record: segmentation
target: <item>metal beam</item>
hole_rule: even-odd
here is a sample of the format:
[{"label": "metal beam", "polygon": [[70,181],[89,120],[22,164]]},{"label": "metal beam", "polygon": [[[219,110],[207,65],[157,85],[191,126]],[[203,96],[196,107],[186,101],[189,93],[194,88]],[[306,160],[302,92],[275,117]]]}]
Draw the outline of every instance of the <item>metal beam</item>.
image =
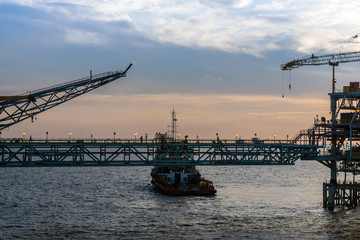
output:
[{"label": "metal beam", "polygon": [[35,115],[50,109],[72,99],[95,89],[122,77],[125,77],[132,64],[130,64],[125,71],[107,72],[73,81],[25,93],[16,96],[4,97],[0,98],[0,131],[24,120],[31,118],[33,119]]},{"label": "metal beam", "polygon": [[281,64],[281,70],[285,71],[286,70],[292,70],[293,68],[297,68],[301,66],[320,65],[327,65],[336,66],[339,64],[337,63],[342,63],[360,61],[360,51],[356,52],[352,52],[344,53],[332,54],[316,56],[314,54],[309,57],[293,60],[285,64]]},{"label": "metal beam", "polygon": [[59,140],[55,141],[41,140],[33,140],[13,139],[0,142],[0,167],[26,167],[49,166],[143,166],[166,165],[293,165],[295,161],[303,157],[309,157],[316,158],[317,154],[317,146],[309,145],[299,145],[284,143],[263,143],[257,144],[249,142],[240,144],[230,140],[226,143],[214,141],[172,142],[174,143],[161,143],[154,140],[145,142],[130,140]]}]

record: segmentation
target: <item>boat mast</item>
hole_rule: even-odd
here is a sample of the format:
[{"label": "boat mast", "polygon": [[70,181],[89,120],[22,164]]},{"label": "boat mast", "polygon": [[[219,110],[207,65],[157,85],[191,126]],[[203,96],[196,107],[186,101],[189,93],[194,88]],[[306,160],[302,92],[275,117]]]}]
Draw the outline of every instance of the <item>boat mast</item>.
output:
[{"label": "boat mast", "polygon": [[174,110],[174,108],[171,114],[172,114],[172,123],[171,128],[172,126],[172,132],[173,142],[177,141],[176,140],[176,132],[177,134],[176,127],[177,127],[176,124],[177,119],[176,118],[176,114]]}]

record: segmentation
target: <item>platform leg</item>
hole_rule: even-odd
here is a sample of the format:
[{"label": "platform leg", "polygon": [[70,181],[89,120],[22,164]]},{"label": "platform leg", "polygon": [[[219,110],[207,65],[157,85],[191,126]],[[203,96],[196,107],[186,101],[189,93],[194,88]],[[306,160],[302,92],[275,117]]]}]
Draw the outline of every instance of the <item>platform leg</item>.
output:
[{"label": "platform leg", "polygon": [[353,191],[353,204],[355,208],[358,204],[358,191],[354,190]]},{"label": "platform leg", "polygon": [[327,183],[323,183],[323,208],[325,208],[326,210],[328,201],[328,196],[327,191],[328,193]]},{"label": "platform leg", "polygon": [[329,211],[333,211],[335,206],[335,199],[336,189],[337,181],[336,170],[337,170],[336,166],[336,162],[334,160],[331,164],[331,175],[329,189],[328,200],[328,204],[327,206]]},{"label": "platform leg", "polygon": [[334,209],[335,204],[335,200],[336,186],[332,184],[330,184],[329,189],[329,194],[328,198],[327,207],[329,211],[333,211]]}]

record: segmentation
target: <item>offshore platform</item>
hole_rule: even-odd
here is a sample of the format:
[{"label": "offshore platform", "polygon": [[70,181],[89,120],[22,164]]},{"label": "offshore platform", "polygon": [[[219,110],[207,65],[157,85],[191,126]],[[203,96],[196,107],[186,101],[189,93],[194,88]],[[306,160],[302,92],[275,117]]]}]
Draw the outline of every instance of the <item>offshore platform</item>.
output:
[{"label": "offshore platform", "polygon": [[[360,61],[360,52],[352,52],[328,55],[316,56],[294,60],[281,66],[281,70],[291,70],[300,66],[329,64],[333,68],[332,93],[329,93],[330,99],[331,119],[316,119],[313,126],[308,129],[300,131],[293,139],[279,140],[265,140],[257,138],[228,140],[224,139],[179,139],[174,137],[172,142],[164,142],[156,138],[122,139],[117,138],[109,139],[70,139],[57,140],[49,139],[1,138],[1,130],[5,129],[26,119],[33,118],[40,113],[122,77],[125,77],[132,64],[127,67],[125,71],[108,72],[92,76],[91,71],[89,77],[42,89],[14,96],[0,96],[0,167],[22,167],[99,166],[135,166],[184,165],[182,157],[187,159],[187,165],[293,165],[298,159],[317,161],[330,169],[330,181],[323,184],[323,207],[333,211],[336,206],[356,207],[360,199],[360,184],[356,178],[360,172],[360,147],[357,143],[360,139],[360,88],[359,83],[355,82],[339,91],[335,89],[335,68],[339,63]],[[160,155],[156,150],[160,148],[168,150]],[[181,156],[178,158],[168,157],[172,155]],[[187,150],[192,148],[192,154]]]},{"label": "offshore platform", "polygon": [[[313,55],[310,57],[294,60],[282,65],[280,70],[291,70],[300,66],[315,65],[327,65],[332,66],[332,92],[329,93],[330,99],[330,108],[331,120],[326,120],[325,118],[317,119],[312,128],[306,131],[312,141],[316,141],[318,139],[322,139],[322,143],[312,142],[325,150],[313,159],[327,166],[330,170],[330,181],[327,183],[323,183],[323,207],[333,211],[336,205],[351,208],[358,205],[360,198],[360,183],[357,182],[356,177],[360,172],[360,149],[357,141],[360,141],[360,93],[359,82],[350,82],[350,86],[345,86],[340,90],[335,89],[336,82],[335,73],[335,68],[341,63],[360,61],[360,52],[351,52],[347,53],[343,53],[318,56]],[[348,174],[352,175],[350,180],[347,178]],[[325,148],[330,143],[330,149]]]}]

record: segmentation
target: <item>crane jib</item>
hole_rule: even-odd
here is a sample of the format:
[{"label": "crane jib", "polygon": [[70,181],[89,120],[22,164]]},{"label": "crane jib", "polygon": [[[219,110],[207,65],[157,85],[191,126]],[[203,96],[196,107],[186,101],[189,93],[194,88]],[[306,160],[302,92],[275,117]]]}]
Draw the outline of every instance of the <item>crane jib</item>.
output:
[{"label": "crane jib", "polygon": [[14,96],[0,96],[0,130],[7,128],[17,123],[29,118],[33,119],[35,115],[68,101],[113,81],[126,76],[126,72],[130,69],[133,64],[129,64],[125,71],[107,72],[95,75],[90,72],[90,76],[80,79],[37,90],[30,92],[28,92]]},{"label": "crane jib", "polygon": [[336,81],[335,76],[335,67],[339,65],[339,63],[343,63],[360,61],[360,53],[359,51],[357,52],[350,52],[346,53],[330,54],[326,55],[316,56],[313,54],[309,57],[304,58],[291,61],[285,64],[282,64],[280,68],[284,71],[287,70],[291,70],[295,68],[297,68],[301,66],[307,66],[314,65],[312,66],[321,65],[328,65],[332,66],[332,91],[334,94],[335,90],[335,85]]},{"label": "crane jib", "polygon": [[355,52],[341,53],[336,54],[332,54],[316,56],[314,54],[309,57],[293,60],[285,64],[281,64],[281,70],[285,71],[286,70],[292,70],[293,68],[297,68],[301,66],[310,65],[325,65],[338,66],[339,63],[343,63],[350,62],[360,61],[360,51]]}]

